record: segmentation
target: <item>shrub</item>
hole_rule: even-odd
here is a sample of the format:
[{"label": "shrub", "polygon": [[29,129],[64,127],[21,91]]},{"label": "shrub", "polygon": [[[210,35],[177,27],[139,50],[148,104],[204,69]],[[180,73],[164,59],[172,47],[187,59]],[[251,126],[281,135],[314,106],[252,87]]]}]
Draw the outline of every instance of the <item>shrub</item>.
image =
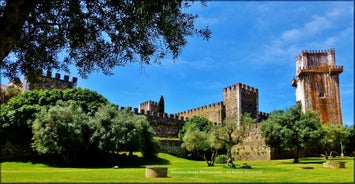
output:
[{"label": "shrub", "polygon": [[218,155],[216,158],[215,163],[220,164],[226,164],[227,163],[227,159],[228,159],[227,155]]}]

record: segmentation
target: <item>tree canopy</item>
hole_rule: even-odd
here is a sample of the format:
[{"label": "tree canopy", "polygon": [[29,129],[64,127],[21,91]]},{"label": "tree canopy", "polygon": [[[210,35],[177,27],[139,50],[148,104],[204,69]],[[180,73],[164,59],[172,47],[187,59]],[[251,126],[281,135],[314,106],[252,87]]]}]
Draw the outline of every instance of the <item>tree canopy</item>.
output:
[{"label": "tree canopy", "polygon": [[241,143],[242,143],[246,136],[247,136],[252,124],[255,123],[255,119],[252,118],[249,113],[243,114],[241,121],[241,122],[238,126],[237,119],[233,118],[227,118],[223,121],[222,126],[215,126],[214,130],[213,135],[215,142],[222,144],[227,150],[227,155],[228,159],[227,164],[228,167],[235,167],[232,156],[232,147]]},{"label": "tree canopy", "polygon": [[68,102],[59,102],[58,105],[50,107],[47,112],[47,109],[42,109],[40,113],[38,113],[33,125],[32,129],[33,133],[33,141],[32,145],[33,149],[42,154],[58,154],[62,156],[67,165],[71,164],[78,154],[79,150],[83,148],[85,127],[87,127],[88,117],[74,101],[70,101]]},{"label": "tree canopy", "polygon": [[277,110],[271,113],[268,119],[263,122],[260,128],[262,134],[267,144],[280,149],[289,150],[293,153],[293,162],[298,164],[299,160],[300,152],[306,148],[311,145],[319,142],[323,135],[323,131],[321,126],[321,122],[316,112],[309,110],[305,112],[302,111],[302,106],[300,102],[297,102],[296,105],[286,110]]},{"label": "tree canopy", "polygon": [[217,144],[213,140],[214,137],[210,136],[213,128],[213,123],[203,117],[195,116],[190,119],[186,121],[184,125],[182,130],[180,130],[180,135],[179,135],[183,142],[182,147],[186,149],[190,154],[194,154],[199,157],[204,159],[208,166],[214,166],[214,162],[218,152],[217,151],[222,148],[222,144]]},{"label": "tree canopy", "polygon": [[194,22],[198,16],[185,11],[194,1],[172,0],[147,1],[143,0],[109,0],[105,1],[93,0],[54,0],[50,1],[40,0],[5,0],[0,6],[0,56],[2,75],[12,80],[22,74],[30,80],[38,69],[51,70],[61,70],[69,73],[69,66],[75,65],[81,77],[86,78],[92,71],[100,71],[109,76],[113,67],[122,66],[131,62],[137,62],[141,64],[160,63],[161,59],[171,55],[174,60],[178,57],[182,49],[187,43],[187,36],[197,35],[209,40],[211,32],[208,28],[196,29]]}]

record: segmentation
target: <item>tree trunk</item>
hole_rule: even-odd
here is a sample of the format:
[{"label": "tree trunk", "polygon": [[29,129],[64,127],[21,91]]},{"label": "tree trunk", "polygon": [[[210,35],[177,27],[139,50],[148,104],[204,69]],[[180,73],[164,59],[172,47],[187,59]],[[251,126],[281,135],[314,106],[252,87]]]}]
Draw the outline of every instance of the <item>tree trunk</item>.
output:
[{"label": "tree trunk", "polygon": [[297,149],[294,154],[293,163],[299,163],[299,152],[301,152]]},{"label": "tree trunk", "polygon": [[231,154],[232,146],[228,146],[227,151],[227,167],[229,167],[234,168],[235,166],[234,162],[233,164],[232,152]]}]

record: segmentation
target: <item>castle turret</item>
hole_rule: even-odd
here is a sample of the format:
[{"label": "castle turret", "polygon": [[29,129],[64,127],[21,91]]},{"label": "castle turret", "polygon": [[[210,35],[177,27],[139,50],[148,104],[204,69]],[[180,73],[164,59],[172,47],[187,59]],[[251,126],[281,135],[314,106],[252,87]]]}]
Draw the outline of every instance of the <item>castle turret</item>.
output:
[{"label": "castle turret", "polygon": [[319,115],[323,124],[327,124],[342,125],[342,117],[340,97],[339,74],[343,72],[343,66],[336,66],[335,55],[335,49],[328,49],[330,50],[316,51],[309,51],[303,50],[301,55],[296,57],[296,75],[292,81],[292,86],[296,88],[296,100],[301,101],[302,105],[303,111],[310,109],[316,111]]}]

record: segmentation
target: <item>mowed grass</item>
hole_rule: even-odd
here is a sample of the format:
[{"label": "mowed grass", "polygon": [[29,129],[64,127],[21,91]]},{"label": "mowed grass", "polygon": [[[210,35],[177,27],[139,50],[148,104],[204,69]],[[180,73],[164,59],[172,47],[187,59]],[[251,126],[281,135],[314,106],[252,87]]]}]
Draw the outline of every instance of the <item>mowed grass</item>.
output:
[{"label": "mowed grass", "polygon": [[[7,162],[1,163],[1,182],[73,182],[91,182],[95,183],[102,182],[135,182],[154,183],[163,182],[167,183],[184,182],[190,183],[195,182],[203,183],[214,182],[231,182],[235,183],[240,182],[244,183],[247,182],[300,182],[317,183],[321,182],[336,183],[354,183],[354,157],[347,157],[343,159],[337,158],[336,161],[342,161],[346,162],[346,168],[339,169],[323,168],[322,166],[323,158],[302,158],[300,163],[296,164],[292,163],[292,159],[263,161],[235,161],[236,166],[246,162],[253,167],[250,169],[235,169],[227,168],[222,164],[217,164],[213,167],[207,167],[206,163],[202,161],[195,161],[179,158],[166,154],[161,153],[158,155],[160,159],[159,166],[168,167],[168,178],[145,178],[145,165],[138,166],[134,168],[121,168],[117,169],[109,168],[65,168],[53,167],[43,164],[37,164],[18,162]],[[315,169],[300,169],[300,167],[312,167]]]}]

